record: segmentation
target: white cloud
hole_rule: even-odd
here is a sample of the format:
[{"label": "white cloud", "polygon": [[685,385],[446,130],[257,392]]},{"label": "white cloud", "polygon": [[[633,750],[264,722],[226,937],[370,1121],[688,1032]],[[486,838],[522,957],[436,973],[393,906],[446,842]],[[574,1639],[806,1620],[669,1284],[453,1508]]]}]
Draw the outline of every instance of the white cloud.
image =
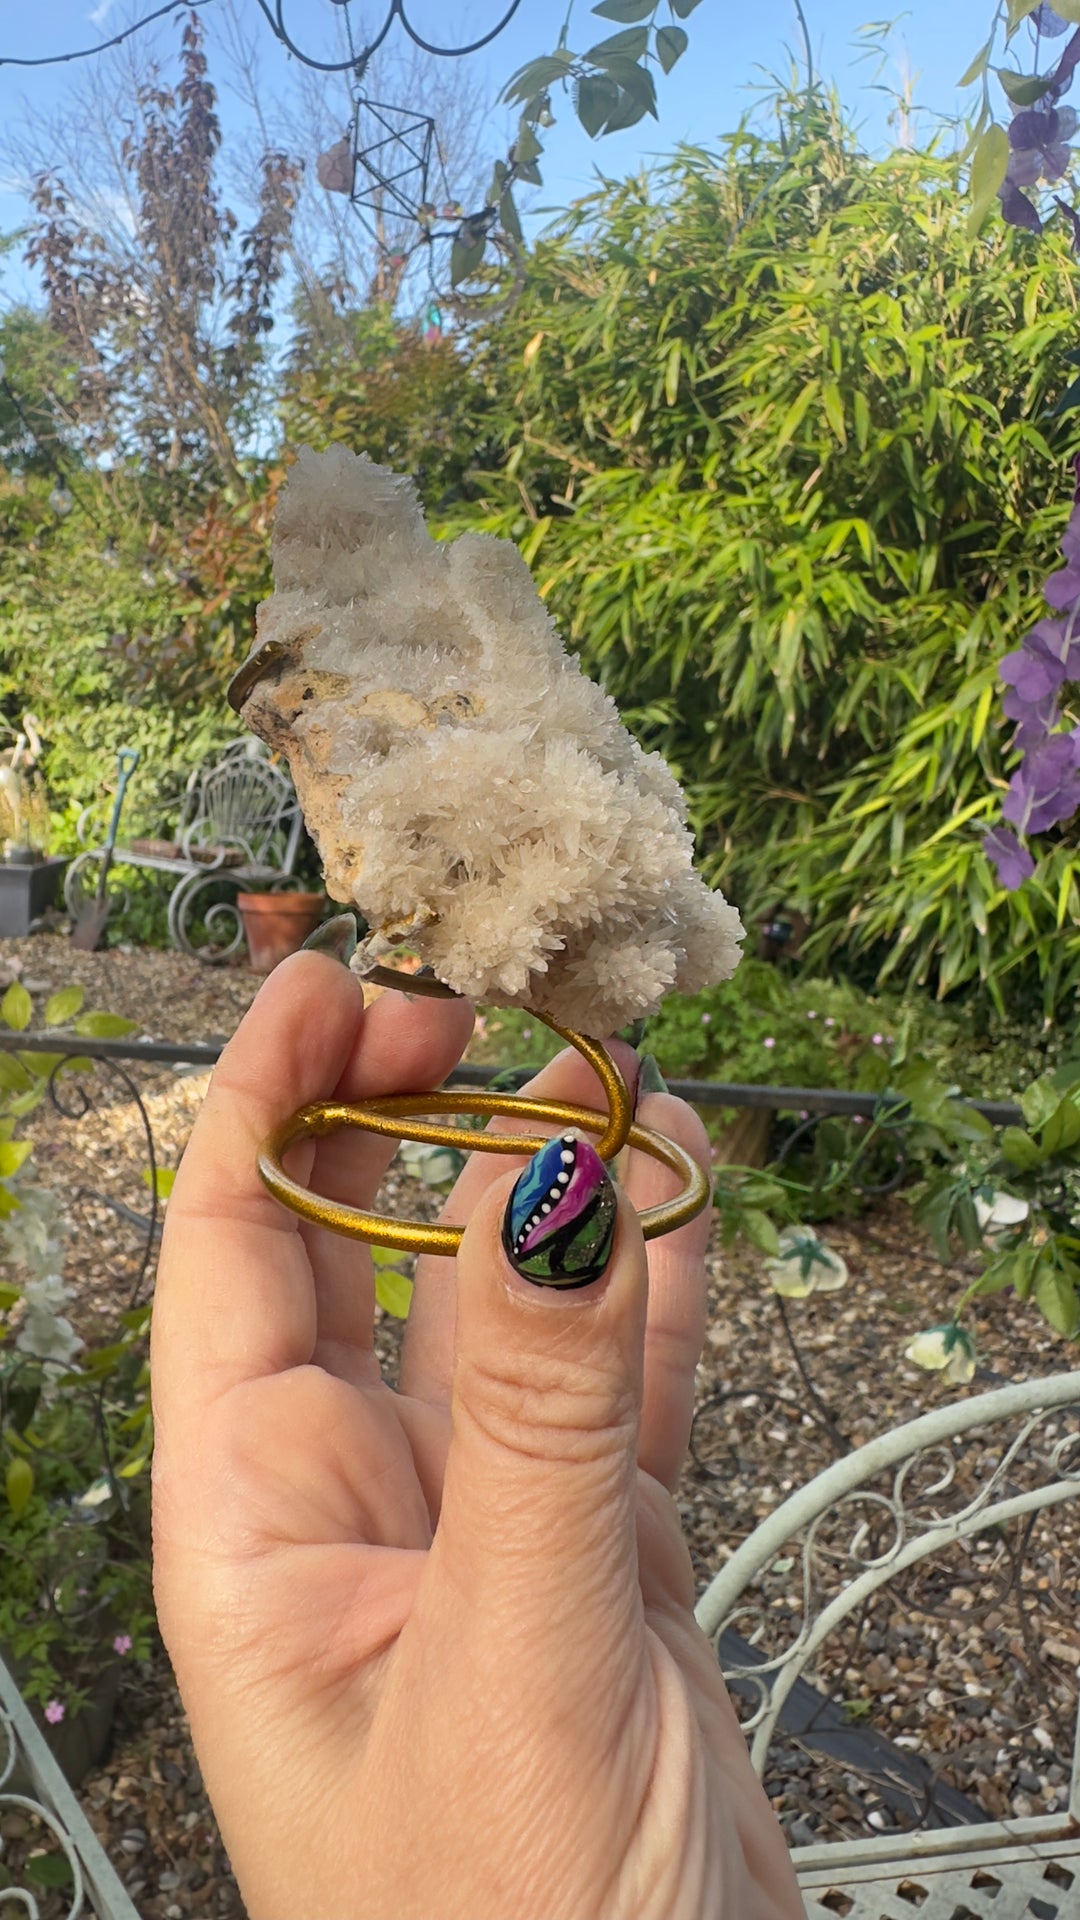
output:
[{"label": "white cloud", "polygon": [[99,4],[92,9],[88,17],[93,26],[100,28],[104,25],[115,4],[115,0],[99,0]]}]

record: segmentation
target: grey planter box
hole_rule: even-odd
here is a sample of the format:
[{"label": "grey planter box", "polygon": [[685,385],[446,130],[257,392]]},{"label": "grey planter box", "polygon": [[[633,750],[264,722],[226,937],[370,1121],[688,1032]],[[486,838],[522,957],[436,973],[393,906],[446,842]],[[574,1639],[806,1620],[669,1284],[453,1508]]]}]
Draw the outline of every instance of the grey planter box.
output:
[{"label": "grey planter box", "polygon": [[62,875],[68,863],[65,858],[49,858],[43,861],[25,865],[0,861],[0,937],[22,937],[29,933],[32,921],[42,914],[55,900]]}]

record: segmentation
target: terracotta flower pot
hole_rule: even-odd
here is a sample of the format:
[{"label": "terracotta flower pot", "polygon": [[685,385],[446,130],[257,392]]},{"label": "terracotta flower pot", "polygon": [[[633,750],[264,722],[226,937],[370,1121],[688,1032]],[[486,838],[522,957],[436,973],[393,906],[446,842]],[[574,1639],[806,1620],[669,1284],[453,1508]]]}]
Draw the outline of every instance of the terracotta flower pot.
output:
[{"label": "terracotta flower pot", "polygon": [[324,917],[327,902],[323,894],[310,892],[242,893],[237,894],[237,905],[243,924],[252,969],[267,974],[288,955],[298,950]]}]

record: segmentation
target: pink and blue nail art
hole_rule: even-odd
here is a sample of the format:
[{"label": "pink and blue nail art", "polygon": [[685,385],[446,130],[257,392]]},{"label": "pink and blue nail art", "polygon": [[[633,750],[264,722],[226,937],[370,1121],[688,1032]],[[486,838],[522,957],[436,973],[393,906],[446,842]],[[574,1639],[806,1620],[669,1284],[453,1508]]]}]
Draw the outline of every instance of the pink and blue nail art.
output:
[{"label": "pink and blue nail art", "polygon": [[505,1253],[518,1273],[537,1284],[569,1289],[585,1286],[602,1275],[610,1258],[617,1209],[615,1191],[604,1163],[589,1143],[568,1132],[552,1140],[534,1156],[514,1187],[503,1220],[502,1241]]}]

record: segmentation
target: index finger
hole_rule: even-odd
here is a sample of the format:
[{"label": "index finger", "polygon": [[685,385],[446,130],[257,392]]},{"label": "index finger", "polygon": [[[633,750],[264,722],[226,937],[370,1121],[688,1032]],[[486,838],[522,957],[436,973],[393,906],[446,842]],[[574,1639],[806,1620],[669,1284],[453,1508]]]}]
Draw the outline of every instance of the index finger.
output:
[{"label": "index finger", "polygon": [[271,1197],[257,1174],[256,1153],[269,1133],[297,1107],[332,1095],[347,1067],[352,1099],[393,1090],[437,1085],[454,1063],[462,1046],[462,1003],[383,998],[365,1013],[361,985],[337,960],[311,952],[291,957],[269,977],[218,1063],[169,1200],[152,1319],[151,1368],[157,1403],[174,1392],[190,1404],[233,1384],[311,1362],[318,1331],[318,1299],[309,1253],[297,1218]]}]

